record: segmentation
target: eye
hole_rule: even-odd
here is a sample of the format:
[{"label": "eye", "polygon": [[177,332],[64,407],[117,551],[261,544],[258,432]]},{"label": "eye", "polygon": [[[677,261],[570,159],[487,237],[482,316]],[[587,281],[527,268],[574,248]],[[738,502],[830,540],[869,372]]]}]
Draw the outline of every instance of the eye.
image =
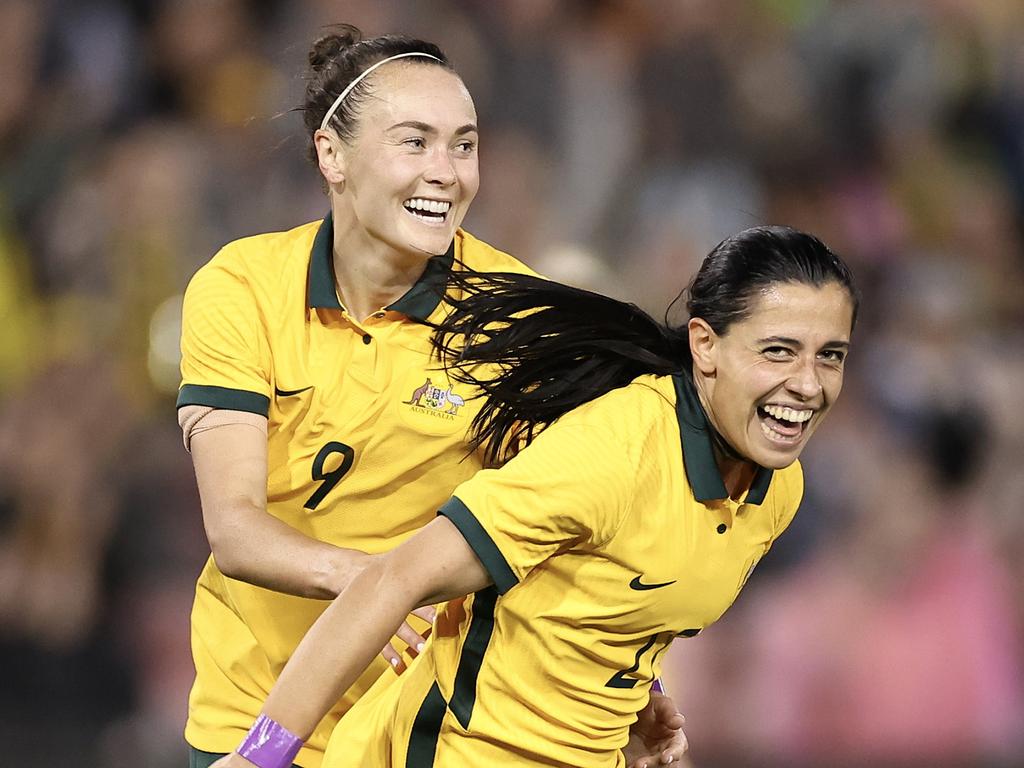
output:
[{"label": "eye", "polygon": [[402,142],[404,145],[412,147],[421,149],[426,147],[426,141],[421,137],[411,137],[406,139]]},{"label": "eye", "polygon": [[475,142],[468,140],[462,140],[456,144],[456,148],[461,152],[468,154],[472,153],[475,150],[476,146]]},{"label": "eye", "polygon": [[762,354],[773,360],[782,360],[789,359],[793,353],[789,348],[782,346],[771,346],[763,349]]},{"label": "eye", "polygon": [[825,350],[818,354],[823,359],[829,362],[836,363],[841,363],[845,360],[846,354],[844,351],[838,350]]}]

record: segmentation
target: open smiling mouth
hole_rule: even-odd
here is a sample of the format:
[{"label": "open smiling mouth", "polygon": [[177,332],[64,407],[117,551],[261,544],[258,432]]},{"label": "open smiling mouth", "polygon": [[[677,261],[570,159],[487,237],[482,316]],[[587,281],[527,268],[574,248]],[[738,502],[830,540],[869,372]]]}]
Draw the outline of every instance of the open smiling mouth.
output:
[{"label": "open smiling mouth", "polygon": [[450,201],[441,201],[422,198],[412,198],[405,201],[403,205],[407,212],[421,221],[433,224],[441,224],[445,222],[452,205]]},{"label": "open smiling mouth", "polygon": [[767,438],[774,442],[793,443],[798,442],[814,413],[813,409],[801,409],[778,405],[768,405],[757,407],[761,430]]}]

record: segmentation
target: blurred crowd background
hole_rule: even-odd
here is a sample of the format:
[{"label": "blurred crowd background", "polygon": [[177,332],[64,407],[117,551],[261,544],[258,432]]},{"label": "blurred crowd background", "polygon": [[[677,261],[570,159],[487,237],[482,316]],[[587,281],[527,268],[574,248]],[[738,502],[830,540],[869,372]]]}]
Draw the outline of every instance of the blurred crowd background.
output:
[{"label": "blurred crowd background", "polygon": [[187,623],[194,579],[208,554],[194,482],[174,416],[181,293],[192,273],[229,239],[319,219],[328,209],[297,115],[307,48],[326,24],[348,20],[372,35],[397,31],[437,41],[450,55],[475,97],[481,125],[482,188],[466,228],[554,277],[604,290],[661,314],[712,245],[734,231],[761,223],[785,223],[817,233],[854,264],[866,298],[843,397],[806,455],[807,494],[798,520],[757,571],[731,613],[700,637],[679,641],[667,657],[667,686],[686,713],[694,766],[1024,766],[1024,95],[1024,4],[1017,0],[474,0],[388,2],[369,0],[1,0],[0,31],[0,764],[15,766],[184,766],[181,732],[192,674]]}]

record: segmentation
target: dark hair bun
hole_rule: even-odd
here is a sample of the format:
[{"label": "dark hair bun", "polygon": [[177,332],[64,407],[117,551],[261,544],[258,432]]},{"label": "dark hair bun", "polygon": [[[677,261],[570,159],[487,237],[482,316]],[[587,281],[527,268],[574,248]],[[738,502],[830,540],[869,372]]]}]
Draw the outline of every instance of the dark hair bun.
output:
[{"label": "dark hair bun", "polygon": [[309,63],[314,71],[319,71],[333,62],[344,49],[348,48],[362,40],[362,32],[355,26],[348,24],[339,24],[330,27],[331,33],[321,37],[314,42],[308,54]]}]

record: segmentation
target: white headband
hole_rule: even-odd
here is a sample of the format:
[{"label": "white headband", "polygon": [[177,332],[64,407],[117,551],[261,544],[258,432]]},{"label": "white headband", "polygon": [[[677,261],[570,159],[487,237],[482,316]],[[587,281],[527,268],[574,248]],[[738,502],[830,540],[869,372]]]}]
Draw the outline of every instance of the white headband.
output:
[{"label": "white headband", "polygon": [[422,57],[431,59],[443,63],[441,59],[431,54],[420,52],[405,52],[384,59],[370,66],[355,78],[351,82],[334,101],[324,117],[320,127],[321,130],[326,130],[331,119],[345,98],[362,80],[376,69],[386,63],[399,59],[409,57]]}]

